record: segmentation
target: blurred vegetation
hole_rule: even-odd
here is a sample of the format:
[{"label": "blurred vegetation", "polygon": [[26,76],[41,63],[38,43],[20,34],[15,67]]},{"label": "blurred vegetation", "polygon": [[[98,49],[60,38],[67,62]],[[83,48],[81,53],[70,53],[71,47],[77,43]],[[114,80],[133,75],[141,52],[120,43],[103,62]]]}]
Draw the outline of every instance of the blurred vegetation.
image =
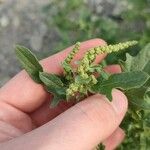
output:
[{"label": "blurred vegetation", "polygon": [[[47,5],[43,8],[43,12],[47,17],[45,21],[49,29],[55,29],[55,30],[59,36],[59,41],[57,38],[57,43],[55,49],[52,53],[54,53],[64,48],[73,44],[77,41],[83,41],[88,39],[97,38],[101,38],[110,43],[116,43],[121,41],[132,40],[139,40],[139,48],[133,49],[129,54],[135,55],[141,47],[147,44],[150,40],[150,0],[121,0],[123,1],[116,0],[112,0],[112,5],[110,0],[107,6],[111,5],[112,10],[107,8],[106,1],[99,0],[97,4],[95,1],[71,0],[67,1],[63,0],[61,1],[57,0],[53,0]],[[124,53],[119,53],[117,56],[113,54],[108,57],[107,60],[108,63],[116,63],[119,58],[125,59]]]}]

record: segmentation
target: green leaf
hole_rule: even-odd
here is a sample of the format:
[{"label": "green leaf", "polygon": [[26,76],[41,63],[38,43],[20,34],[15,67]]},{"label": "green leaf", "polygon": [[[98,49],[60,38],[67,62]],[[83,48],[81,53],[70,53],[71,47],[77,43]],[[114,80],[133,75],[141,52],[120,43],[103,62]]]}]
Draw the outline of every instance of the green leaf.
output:
[{"label": "green leaf", "polygon": [[92,80],[89,78],[85,80],[82,76],[78,75],[75,77],[75,83],[82,84],[87,84]]},{"label": "green leaf", "polygon": [[56,107],[58,103],[62,100],[66,99],[66,88],[61,80],[61,76],[60,78],[58,75],[46,73],[47,72],[40,72],[40,75],[39,76],[41,80],[44,84],[48,92],[52,93],[54,96],[50,105],[51,109],[52,108]]},{"label": "green leaf", "polygon": [[133,57],[133,59],[131,68],[132,72],[134,69],[134,71],[139,70],[143,70],[144,66],[148,63],[149,60],[150,62],[150,43],[146,45],[139,53],[136,57]]},{"label": "green leaf", "polygon": [[52,85],[51,84],[57,86],[63,86],[63,82],[62,82],[60,77],[58,75],[46,73],[47,72],[40,72],[40,77],[43,82],[47,85],[50,85],[48,84]]},{"label": "green leaf", "polygon": [[150,60],[150,43],[148,44],[140,51],[136,57],[135,57],[130,56],[132,55],[126,54],[126,60],[125,62],[121,61],[120,63],[123,70],[128,72],[129,71],[138,71],[143,70],[145,66]]},{"label": "green leaf", "polygon": [[131,55],[127,54],[126,55],[126,61],[119,60],[119,63],[121,67],[124,72],[129,72],[131,69],[133,58]]},{"label": "green leaf", "polygon": [[145,66],[144,65],[143,71],[149,74],[150,76],[150,59]]},{"label": "green leaf", "polygon": [[144,109],[145,111],[145,109],[149,110],[150,108],[150,92],[146,89],[148,88],[142,87],[140,88],[138,88],[130,90],[125,93],[128,98],[130,104],[137,108]]},{"label": "green leaf", "polygon": [[24,68],[33,80],[38,83],[41,83],[41,81],[39,77],[39,72],[42,72],[43,70],[42,66],[39,64],[38,60],[30,50],[22,46],[17,45],[15,50],[16,52],[16,54],[19,60]]},{"label": "green leaf", "polygon": [[59,77],[57,75],[53,74],[49,74],[45,72],[40,72],[39,76],[41,81],[43,82],[46,87],[46,90],[47,88],[48,92],[52,92],[54,94],[61,96],[63,98],[65,97],[66,93],[66,87],[64,87],[63,83]]},{"label": "green leaf", "polygon": [[55,108],[59,103],[62,99],[56,95],[55,94],[50,104],[50,108]]},{"label": "green leaf", "polygon": [[105,145],[103,145],[102,143],[98,145],[96,149],[97,150],[105,150]]},{"label": "green leaf", "polygon": [[135,88],[139,88],[140,87],[148,80],[149,76],[147,73],[140,71],[136,71],[134,72],[127,72],[116,74],[111,75],[108,79],[109,80],[99,80],[98,78],[98,83],[91,88],[93,92],[94,91],[96,93],[98,92],[107,96],[110,101],[112,98],[111,92],[113,88],[118,88],[122,90],[127,90]]},{"label": "green leaf", "polygon": [[65,60],[62,64],[62,66],[66,72],[72,72],[72,68],[70,64],[68,64]]},{"label": "green leaf", "polygon": [[[145,72],[149,74],[150,77],[150,61],[145,65],[145,66],[143,70]],[[146,87],[150,87],[150,78],[149,79],[145,84],[144,86]]]}]

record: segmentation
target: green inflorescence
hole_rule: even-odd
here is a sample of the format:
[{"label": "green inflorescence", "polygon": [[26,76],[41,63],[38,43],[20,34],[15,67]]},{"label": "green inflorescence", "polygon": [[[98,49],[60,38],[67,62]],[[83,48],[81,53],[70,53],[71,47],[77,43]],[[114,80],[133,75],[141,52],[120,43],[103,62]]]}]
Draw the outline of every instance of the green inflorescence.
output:
[{"label": "green inflorescence", "polygon": [[75,55],[79,50],[80,46],[80,42],[77,42],[74,47],[73,50],[72,50],[64,61],[64,62],[69,63],[70,63],[72,59],[73,59]]},{"label": "green inflorescence", "polygon": [[79,50],[80,46],[80,42],[77,42],[74,47],[73,49],[69,54],[62,64],[64,70],[64,74],[66,77],[66,79],[71,80],[72,80],[72,72],[73,74],[72,69],[70,64],[72,60],[76,54]]},{"label": "green inflorescence", "polygon": [[[94,67],[98,67],[96,68],[100,70],[100,74],[101,72],[103,73],[101,65],[94,66],[93,63],[96,58],[97,55],[105,53],[110,53],[119,51],[127,48],[136,44],[137,44],[137,41],[129,41],[127,42],[121,43],[113,45],[98,46],[94,48],[92,48],[86,52],[83,58],[79,61],[79,65],[76,70],[72,70],[71,68],[71,64],[70,63],[74,56],[79,50],[79,43],[75,44],[75,46],[63,63],[64,73],[66,75],[66,79],[69,80],[70,84],[66,92],[67,99],[69,99],[75,96],[78,96],[75,98],[80,100],[79,96],[78,92],[79,93],[83,95],[87,95],[89,89],[90,89],[89,85],[92,86],[97,83],[97,79],[96,78],[93,74]],[[84,83],[79,82],[79,80],[83,82]],[[74,77],[71,75],[75,75]]]}]

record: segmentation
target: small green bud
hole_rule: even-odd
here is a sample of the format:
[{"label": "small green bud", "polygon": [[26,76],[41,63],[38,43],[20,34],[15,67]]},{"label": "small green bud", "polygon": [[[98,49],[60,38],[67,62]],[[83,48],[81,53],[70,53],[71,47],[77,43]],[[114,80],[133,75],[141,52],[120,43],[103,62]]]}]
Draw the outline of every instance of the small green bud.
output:
[{"label": "small green bud", "polygon": [[94,60],[95,59],[95,55],[93,53],[92,55],[88,55],[89,60],[90,62]]},{"label": "small green bud", "polygon": [[66,92],[67,95],[72,95],[73,93],[71,89],[67,89]]},{"label": "small green bud", "polygon": [[80,91],[82,91],[84,87],[82,86],[84,85],[80,85],[79,88]]},{"label": "small green bud", "polygon": [[95,47],[94,49],[96,54],[99,54],[100,50],[99,47]]},{"label": "small green bud", "polygon": [[73,49],[65,60],[67,63],[70,63],[73,58],[74,58],[75,54],[79,51],[80,43],[81,42],[77,42],[74,47]]},{"label": "small green bud", "polygon": [[85,86],[81,85],[79,87],[79,92],[82,93],[87,94],[87,88]]},{"label": "small green bud", "polygon": [[78,68],[78,72],[81,73],[85,72],[84,71],[83,67],[84,68],[81,64]]},{"label": "small green bud", "polygon": [[89,76],[91,77],[93,85],[94,84],[98,83],[97,82],[97,80],[94,75]]},{"label": "small green bud", "polygon": [[84,57],[82,61],[83,64],[89,64],[89,59],[86,57]]},{"label": "small green bud", "polygon": [[95,54],[95,49],[93,48],[89,50],[89,54]]},{"label": "small green bud", "polygon": [[87,73],[83,73],[85,74],[81,74],[81,75],[83,79],[87,79],[89,77]]}]

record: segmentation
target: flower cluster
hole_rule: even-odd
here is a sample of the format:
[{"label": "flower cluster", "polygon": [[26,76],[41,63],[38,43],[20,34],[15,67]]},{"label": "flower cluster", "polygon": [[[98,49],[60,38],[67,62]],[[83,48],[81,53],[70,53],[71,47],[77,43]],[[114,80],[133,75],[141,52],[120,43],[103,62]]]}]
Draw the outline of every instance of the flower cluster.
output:
[{"label": "flower cluster", "polygon": [[[105,53],[110,53],[119,51],[129,47],[133,45],[137,44],[137,41],[130,41],[126,42],[113,45],[98,46],[94,48],[89,49],[89,51],[87,51],[82,59],[80,60],[79,65],[76,70],[72,70],[72,68],[70,64],[71,60],[73,59],[75,55],[79,50],[80,43],[79,42],[75,44],[75,46],[63,63],[64,72],[67,80],[70,82],[68,89],[66,91],[67,99],[71,99],[70,98],[75,96],[79,94],[76,93],[87,95],[89,90],[92,85],[97,83],[97,79],[96,78],[93,74],[94,71],[91,71],[93,66],[93,64],[92,64],[95,59],[97,55]],[[96,65],[97,69],[102,70],[102,66],[98,65],[100,66]]]},{"label": "flower cluster", "polygon": [[67,63],[70,63],[72,59],[73,59],[75,55],[79,50],[80,46],[80,42],[77,42],[74,47],[73,50],[72,50],[64,61]]},{"label": "flower cluster", "polygon": [[[76,98],[80,95],[87,95],[88,93],[88,91],[90,87],[91,86],[97,83],[97,81],[94,75],[92,74],[90,75],[89,75],[87,79],[80,77],[82,76],[77,75],[71,84],[70,84],[68,89],[66,90],[67,100],[71,98],[69,97],[75,97],[73,96],[77,97],[74,99],[78,100],[80,98]],[[81,94],[78,94],[79,93]]]},{"label": "flower cluster", "polygon": [[97,55],[105,53],[110,53],[119,51],[127,48],[133,45],[137,44],[137,41],[129,41],[127,42],[121,43],[113,45],[97,46],[99,47],[92,48],[88,51],[87,51],[80,64],[78,68],[78,72],[82,75],[84,75],[88,70],[90,66],[90,65],[95,59]]},{"label": "flower cluster", "polygon": [[65,60],[63,61],[62,66],[64,70],[64,74],[67,80],[69,80],[69,81],[73,79],[73,73],[72,68],[70,64],[75,55],[79,50],[80,46],[80,42],[77,42],[74,47],[73,49],[69,54]]}]

